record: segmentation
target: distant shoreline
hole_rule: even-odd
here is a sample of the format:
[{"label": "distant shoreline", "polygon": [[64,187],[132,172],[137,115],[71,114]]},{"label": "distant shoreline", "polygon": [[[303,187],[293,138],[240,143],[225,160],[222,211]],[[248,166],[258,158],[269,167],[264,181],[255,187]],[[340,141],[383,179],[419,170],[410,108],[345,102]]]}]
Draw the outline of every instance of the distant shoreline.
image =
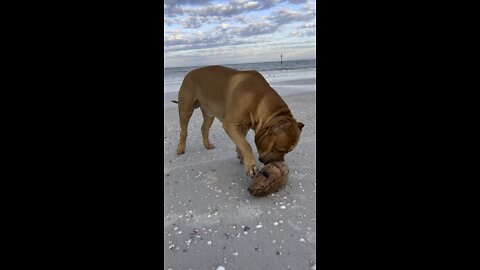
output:
[{"label": "distant shoreline", "polygon": [[[242,65],[255,64],[274,63],[280,63],[280,61],[270,61],[266,62],[254,62],[236,63],[232,63],[212,64],[201,65],[185,66],[170,66],[168,67],[164,66],[164,69],[179,68],[192,68],[208,66],[213,65],[229,66],[230,65]],[[286,60],[282,62],[302,61],[316,61],[316,59],[297,59],[295,60]]]},{"label": "distant shoreline", "polygon": [[316,84],[316,77],[314,78],[308,78],[304,79],[290,80],[278,81],[270,83],[272,85],[309,85]]}]

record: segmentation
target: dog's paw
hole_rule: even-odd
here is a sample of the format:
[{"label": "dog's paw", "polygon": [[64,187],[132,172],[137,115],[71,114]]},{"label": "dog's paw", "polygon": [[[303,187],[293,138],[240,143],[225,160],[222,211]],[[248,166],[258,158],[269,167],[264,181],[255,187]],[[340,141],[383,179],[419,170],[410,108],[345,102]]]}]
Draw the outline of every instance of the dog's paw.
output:
[{"label": "dog's paw", "polygon": [[208,144],[204,144],[205,148],[209,150],[212,149],[216,148],[215,147],[213,144],[209,143]]},{"label": "dog's paw", "polygon": [[185,153],[185,148],[183,147],[178,147],[176,153],[177,155],[181,155]]},{"label": "dog's paw", "polygon": [[253,178],[258,172],[259,171],[257,167],[255,166],[257,165],[252,165],[254,166],[246,167],[246,175],[251,178]]}]

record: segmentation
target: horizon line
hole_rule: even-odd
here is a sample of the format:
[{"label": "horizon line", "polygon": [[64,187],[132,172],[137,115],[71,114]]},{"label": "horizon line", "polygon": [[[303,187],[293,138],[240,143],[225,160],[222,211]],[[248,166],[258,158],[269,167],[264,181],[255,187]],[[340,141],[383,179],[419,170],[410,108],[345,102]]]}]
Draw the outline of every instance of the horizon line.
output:
[{"label": "horizon line", "polygon": [[[221,65],[234,65],[247,64],[266,63],[272,63],[281,62],[279,61],[268,61],[266,62],[254,62],[236,63],[229,63],[219,64],[203,65],[197,66],[199,65],[189,66],[175,66],[165,67],[164,65],[164,69],[169,68],[173,68],[192,67],[200,67],[204,66]],[[288,60],[282,62],[299,61],[312,60],[316,60],[316,58],[311,58],[309,59],[302,59]]]}]

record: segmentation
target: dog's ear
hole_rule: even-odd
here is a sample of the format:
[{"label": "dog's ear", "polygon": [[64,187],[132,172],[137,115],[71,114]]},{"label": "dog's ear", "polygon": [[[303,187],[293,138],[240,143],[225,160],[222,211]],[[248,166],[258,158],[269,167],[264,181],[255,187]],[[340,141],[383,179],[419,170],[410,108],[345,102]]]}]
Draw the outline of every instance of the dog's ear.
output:
[{"label": "dog's ear", "polygon": [[305,125],[301,122],[297,122],[299,129],[302,130],[302,129]]}]

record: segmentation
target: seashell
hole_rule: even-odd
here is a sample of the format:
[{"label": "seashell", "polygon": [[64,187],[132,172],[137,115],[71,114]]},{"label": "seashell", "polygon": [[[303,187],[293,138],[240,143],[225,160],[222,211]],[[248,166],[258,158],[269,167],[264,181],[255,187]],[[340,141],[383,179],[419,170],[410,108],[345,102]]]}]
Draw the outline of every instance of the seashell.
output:
[{"label": "seashell", "polygon": [[287,165],[283,162],[272,162],[264,166],[254,177],[248,189],[251,194],[255,196],[265,196],[276,192],[286,184],[288,177],[289,170]]}]

